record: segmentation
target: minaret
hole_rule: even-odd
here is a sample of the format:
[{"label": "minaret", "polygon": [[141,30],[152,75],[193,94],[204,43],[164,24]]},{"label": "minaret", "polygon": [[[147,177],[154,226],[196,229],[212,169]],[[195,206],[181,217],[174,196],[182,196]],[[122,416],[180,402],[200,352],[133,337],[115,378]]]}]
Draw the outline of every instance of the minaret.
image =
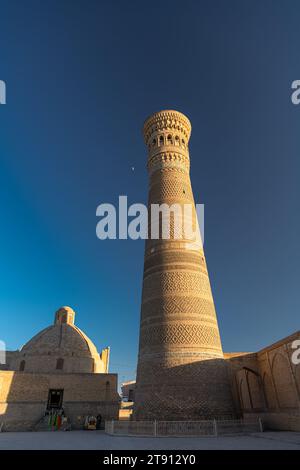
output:
[{"label": "minaret", "polygon": [[[149,217],[149,236],[145,249],[144,270],[140,330],[139,351],[134,411],[134,419],[199,419],[224,417],[233,415],[233,406],[226,365],[223,354],[213,298],[202,244],[186,238],[178,239],[171,230],[170,239],[165,239],[160,231],[158,239],[150,239],[151,221]],[[152,204],[191,204],[195,228],[198,224],[189,173],[190,165],[188,144],[191,131],[191,125],[189,119],[181,113],[173,110],[165,110],[153,114],[144,122],[144,139],[148,149],[149,194],[148,207],[149,212]]]}]

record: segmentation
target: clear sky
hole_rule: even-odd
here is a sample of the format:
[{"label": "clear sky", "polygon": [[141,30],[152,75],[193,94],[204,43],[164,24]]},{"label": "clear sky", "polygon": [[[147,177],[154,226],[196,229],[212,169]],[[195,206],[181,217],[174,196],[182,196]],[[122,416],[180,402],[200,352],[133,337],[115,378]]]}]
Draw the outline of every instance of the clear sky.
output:
[{"label": "clear sky", "polygon": [[294,106],[290,100],[292,80],[300,79],[299,53],[300,37],[299,19],[300,5],[297,1],[256,0],[186,1],[31,1],[0,0],[0,79],[7,83],[7,104],[0,107],[0,294],[1,338],[10,350],[18,348],[40,330],[53,322],[55,309],[68,304],[77,312],[76,323],[99,347],[111,346],[111,371],[118,372],[121,381],[134,378],[136,364],[143,264],[144,241],[101,241],[96,238],[96,206],[103,202],[116,203],[119,195],[128,195],[129,203],[147,201],[146,149],[141,132],[144,119],[153,112],[166,108],[178,109],[190,118],[193,128],[190,144],[192,184],[196,201],[205,204],[205,252],[225,351],[249,351],[261,348],[299,329],[300,230],[299,215],[300,106]]}]

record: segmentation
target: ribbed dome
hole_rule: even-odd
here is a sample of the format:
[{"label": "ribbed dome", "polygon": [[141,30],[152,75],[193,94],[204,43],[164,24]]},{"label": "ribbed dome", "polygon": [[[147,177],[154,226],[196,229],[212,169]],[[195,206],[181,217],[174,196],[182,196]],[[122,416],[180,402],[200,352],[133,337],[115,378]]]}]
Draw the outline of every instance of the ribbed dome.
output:
[{"label": "ribbed dome", "polygon": [[52,354],[56,352],[61,355],[70,355],[80,357],[89,357],[97,355],[97,349],[93,343],[79,328],[74,325],[66,324],[56,324],[46,328],[37,334],[22,347],[21,352],[29,354],[46,354],[50,353]]},{"label": "ribbed dome", "polygon": [[30,372],[54,372],[59,371],[63,372],[82,373],[104,372],[105,367],[94,344],[78,327],[74,325],[75,312],[69,307],[61,307],[55,314],[55,323],[41,331],[25,344],[20,351],[20,359],[25,361],[24,370]]}]

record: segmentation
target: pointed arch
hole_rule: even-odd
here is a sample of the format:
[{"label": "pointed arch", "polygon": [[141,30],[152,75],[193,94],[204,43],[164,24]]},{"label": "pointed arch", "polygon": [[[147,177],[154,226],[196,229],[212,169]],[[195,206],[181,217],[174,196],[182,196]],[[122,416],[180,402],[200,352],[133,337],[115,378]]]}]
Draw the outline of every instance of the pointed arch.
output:
[{"label": "pointed arch", "polygon": [[272,374],[275,388],[276,388],[277,395],[280,408],[297,408],[298,402],[295,387],[288,360],[282,353],[278,352],[274,355],[271,365]]}]

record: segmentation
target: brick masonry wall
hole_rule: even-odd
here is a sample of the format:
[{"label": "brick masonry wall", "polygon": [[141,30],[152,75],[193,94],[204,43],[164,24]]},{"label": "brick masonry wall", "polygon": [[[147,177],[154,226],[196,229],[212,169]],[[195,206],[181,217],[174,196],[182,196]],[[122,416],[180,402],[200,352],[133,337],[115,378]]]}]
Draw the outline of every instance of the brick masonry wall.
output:
[{"label": "brick masonry wall", "polygon": [[297,332],[292,335],[277,342],[267,347],[256,353],[252,353],[235,355],[225,354],[229,364],[230,377],[236,409],[240,413],[263,413],[264,418],[268,427],[274,427],[274,429],[299,429],[300,397],[300,364],[297,364],[292,361],[292,355],[295,350],[291,347],[295,340],[300,339],[300,332]]},{"label": "brick masonry wall", "polygon": [[[293,431],[300,431],[300,414],[279,412],[263,412],[254,414],[257,418],[260,417],[262,421],[264,431],[270,430]],[[249,414],[245,413],[245,418],[249,417],[253,417],[253,413]]]},{"label": "brick masonry wall", "polygon": [[6,430],[20,429],[28,429],[41,418],[46,409],[49,389],[64,389],[63,406],[66,414],[71,421],[74,427],[82,427],[86,415],[96,415],[100,413],[104,419],[117,419],[119,410],[119,396],[117,392],[117,375],[113,374],[37,374],[8,371],[0,371],[0,423],[4,421]]}]

